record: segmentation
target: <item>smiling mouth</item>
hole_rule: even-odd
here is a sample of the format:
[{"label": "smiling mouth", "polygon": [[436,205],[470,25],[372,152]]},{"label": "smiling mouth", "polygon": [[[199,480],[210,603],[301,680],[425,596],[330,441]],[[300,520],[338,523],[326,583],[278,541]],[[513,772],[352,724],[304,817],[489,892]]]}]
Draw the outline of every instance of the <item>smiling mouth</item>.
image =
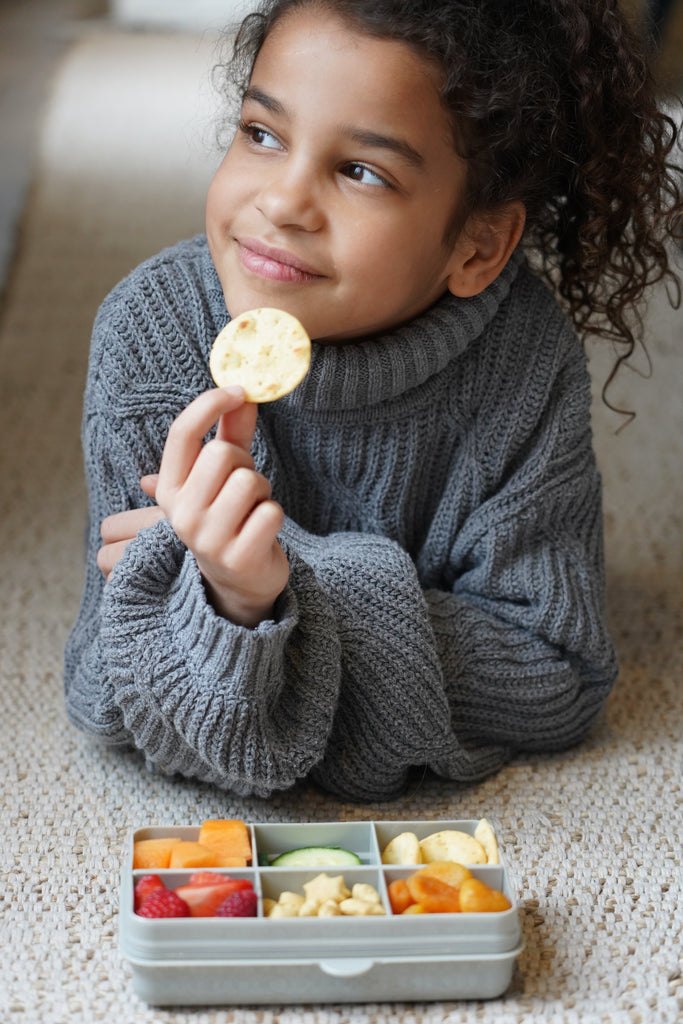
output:
[{"label": "smiling mouth", "polygon": [[258,276],[269,280],[290,283],[299,283],[320,280],[325,276],[316,271],[313,267],[284,250],[273,248],[252,239],[237,241],[239,259],[243,266],[252,273]]}]

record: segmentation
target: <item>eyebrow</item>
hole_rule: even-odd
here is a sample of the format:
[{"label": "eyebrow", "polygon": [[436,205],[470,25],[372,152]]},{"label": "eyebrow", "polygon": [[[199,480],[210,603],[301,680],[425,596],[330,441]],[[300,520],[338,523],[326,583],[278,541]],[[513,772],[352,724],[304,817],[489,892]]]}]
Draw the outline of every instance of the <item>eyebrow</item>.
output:
[{"label": "eyebrow", "polygon": [[[376,148],[388,150],[396,154],[413,167],[420,168],[424,167],[424,157],[406,140],[367,129],[342,126],[342,133],[353,141],[369,148]],[[250,100],[259,104],[271,113],[282,116],[287,116],[287,111],[284,105],[276,99],[255,86],[250,86],[244,93],[243,102]]]},{"label": "eyebrow", "polygon": [[424,158],[414,147],[404,140],[393,136],[381,134],[371,130],[356,128],[349,128],[345,133],[354,141],[371,148],[385,149],[395,153],[411,165],[420,169],[424,164]]},{"label": "eyebrow", "polygon": [[272,113],[280,115],[286,115],[286,108],[277,100],[257,87],[253,86],[249,86],[244,93],[242,103],[250,100],[256,102]]}]

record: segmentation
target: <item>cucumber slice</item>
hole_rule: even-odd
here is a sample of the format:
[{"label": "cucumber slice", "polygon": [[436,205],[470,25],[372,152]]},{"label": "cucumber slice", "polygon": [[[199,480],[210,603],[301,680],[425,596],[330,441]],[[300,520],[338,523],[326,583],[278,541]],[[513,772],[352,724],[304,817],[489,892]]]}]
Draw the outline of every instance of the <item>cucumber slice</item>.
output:
[{"label": "cucumber slice", "polygon": [[305,847],[288,851],[278,856],[271,862],[271,866],[280,867],[296,867],[355,866],[361,864],[360,858],[354,853],[339,847]]}]

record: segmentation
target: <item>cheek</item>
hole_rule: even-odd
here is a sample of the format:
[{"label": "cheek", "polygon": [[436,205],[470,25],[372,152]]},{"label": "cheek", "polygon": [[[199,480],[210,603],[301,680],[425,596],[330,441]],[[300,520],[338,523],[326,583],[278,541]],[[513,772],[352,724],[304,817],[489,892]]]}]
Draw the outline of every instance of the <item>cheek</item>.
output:
[{"label": "cheek", "polygon": [[217,225],[220,219],[220,213],[221,205],[219,201],[220,191],[220,186],[215,176],[208,189],[206,203],[206,213],[207,231],[210,233]]},{"label": "cheek", "polygon": [[237,178],[232,168],[229,155],[224,158],[223,162],[214,176],[208,188],[206,208],[208,217],[217,221],[223,219],[230,211],[234,202],[234,196]]},{"label": "cheek", "polygon": [[412,292],[424,276],[433,273],[434,253],[422,231],[411,224],[397,225],[381,221],[373,227],[366,225],[354,234],[354,242],[358,255],[358,276],[362,276],[366,285],[371,280],[373,292],[387,292],[395,294],[404,290]]},{"label": "cheek", "polygon": [[373,280],[376,274],[383,275],[389,272],[392,266],[396,269],[402,266],[410,257],[412,250],[412,237],[406,226],[387,216],[364,217],[347,220],[344,229],[344,244],[348,265],[354,266],[359,275],[366,275],[365,280]]}]

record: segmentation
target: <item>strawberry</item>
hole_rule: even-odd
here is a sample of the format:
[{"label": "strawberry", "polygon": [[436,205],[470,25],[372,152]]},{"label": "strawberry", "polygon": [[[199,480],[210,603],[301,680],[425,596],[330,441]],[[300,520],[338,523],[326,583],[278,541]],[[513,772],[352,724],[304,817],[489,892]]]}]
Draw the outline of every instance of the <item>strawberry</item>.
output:
[{"label": "strawberry", "polygon": [[[175,892],[188,903],[191,917],[213,917],[216,909],[228,895],[244,887],[244,880],[229,880],[219,884],[214,884],[207,886],[193,885],[189,884],[178,887]],[[246,884],[251,888],[251,883]]]},{"label": "strawberry", "polygon": [[134,890],[134,908],[136,912],[149,896],[154,892],[165,889],[164,884],[159,876],[155,874],[149,874],[140,878],[136,884]]},{"label": "strawberry", "polygon": [[217,908],[215,912],[215,917],[255,917],[257,912],[257,896],[253,889],[242,889],[229,894]]},{"label": "strawberry", "polygon": [[[227,884],[228,882],[233,883],[235,880],[228,875],[209,870],[200,870],[191,874],[189,879],[188,884],[192,886],[207,886]],[[251,884],[247,880],[243,880],[247,886]]]},{"label": "strawberry", "polygon": [[147,918],[174,918],[191,916],[187,903],[172,890],[163,889],[151,893],[136,912],[140,916]]}]

